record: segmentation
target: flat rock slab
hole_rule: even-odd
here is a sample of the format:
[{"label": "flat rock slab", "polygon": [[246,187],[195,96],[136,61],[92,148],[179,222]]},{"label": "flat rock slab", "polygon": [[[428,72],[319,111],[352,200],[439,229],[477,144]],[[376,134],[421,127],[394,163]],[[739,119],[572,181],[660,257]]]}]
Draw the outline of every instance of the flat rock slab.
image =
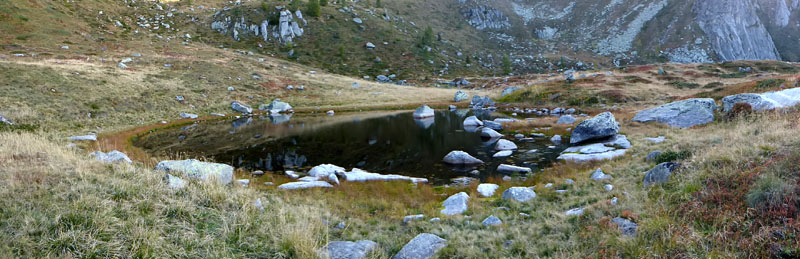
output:
[{"label": "flat rock slab", "polygon": [[310,182],[296,182],[286,183],[281,185],[277,187],[278,189],[287,190],[307,189],[310,188],[331,188],[334,186],[329,183],[324,181],[312,181]]},{"label": "flat rock slab", "polygon": [[423,233],[418,235],[402,248],[392,259],[426,259],[431,258],[442,248],[446,247],[447,240],[441,238],[435,235],[427,233]]},{"label": "flat rock slab", "polygon": [[717,107],[715,101],[710,98],[694,98],[670,103],[657,107],[638,112],[633,119],[633,121],[642,122],[657,122],[669,125],[674,128],[686,128],[698,125],[702,125],[714,121],[714,111]]},{"label": "flat rock slab", "polygon": [[361,240],[356,242],[348,241],[338,241],[330,242],[318,251],[319,258],[342,259],[358,259],[365,258],[369,252],[377,248],[378,244],[376,242],[368,240]]},{"label": "flat rock slab", "polygon": [[514,152],[510,150],[506,150],[504,151],[500,151],[494,154],[493,157],[496,158],[507,157],[512,155],[513,153]]},{"label": "flat rock slab", "polygon": [[498,166],[497,170],[498,172],[507,173],[531,173],[532,169],[531,168],[515,166],[506,164],[502,164]]},{"label": "flat rock slab", "polygon": [[215,178],[217,182],[221,184],[226,185],[232,182],[234,168],[229,165],[217,163],[203,162],[193,159],[189,159],[187,160],[168,160],[159,162],[156,166],[155,170],[159,171],[174,172],[180,172],[189,177],[204,181],[208,181]]},{"label": "flat rock slab", "polygon": [[426,105],[423,105],[415,110],[413,114],[414,119],[433,117],[435,116],[435,113],[433,109]]},{"label": "flat rock slab", "polygon": [[449,197],[443,202],[444,209],[440,211],[442,214],[450,216],[464,213],[468,208],[468,203],[469,195],[464,192],[460,192]]},{"label": "flat rock slab", "polygon": [[378,181],[409,181],[413,183],[427,183],[429,179],[411,177],[399,175],[386,175],[375,173],[368,172],[357,168],[354,168],[349,172],[344,173],[343,178],[346,181],[355,182]]},{"label": "flat rock slab", "polygon": [[732,111],[734,105],[738,103],[748,103],[754,111],[758,111],[767,110],[790,107],[797,105],[800,101],[800,88],[793,88],[780,91],[770,92],[760,94],[750,93],[727,96],[722,100],[723,104],[723,110],[726,112]]}]

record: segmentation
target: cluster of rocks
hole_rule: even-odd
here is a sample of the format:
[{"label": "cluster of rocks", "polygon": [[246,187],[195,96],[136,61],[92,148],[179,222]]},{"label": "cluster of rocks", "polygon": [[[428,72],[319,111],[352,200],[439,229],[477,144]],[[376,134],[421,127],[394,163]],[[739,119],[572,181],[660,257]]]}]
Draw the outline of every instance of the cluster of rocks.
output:
[{"label": "cluster of rocks", "polygon": [[[525,108],[513,107],[506,110],[516,113],[527,114],[534,114],[538,116],[556,116],[571,115],[576,113],[578,111],[574,108],[556,107],[551,109],[547,108]],[[586,114],[581,114],[584,115]]]},{"label": "cluster of rocks", "polygon": [[399,80],[395,81],[396,79],[396,74],[392,74],[388,76],[384,75],[380,75],[376,76],[376,81],[380,83],[382,83],[400,85],[404,86],[409,85],[407,81],[405,80]]},{"label": "cluster of rocks", "polygon": [[386,175],[368,172],[354,167],[350,172],[341,167],[329,164],[323,164],[314,167],[309,171],[307,176],[303,177],[292,171],[286,171],[287,175],[298,180],[295,182],[286,183],[278,186],[278,189],[289,190],[313,188],[330,188],[336,185],[340,184],[340,180],[352,182],[378,181],[409,181],[413,183],[425,183],[429,180],[422,178],[417,178],[398,175]]},{"label": "cluster of rocks", "polygon": [[[290,11],[281,7],[275,7],[279,13],[278,24],[270,24],[269,20],[265,19],[260,21],[249,21],[243,16],[236,17],[232,15],[228,15],[225,13],[234,12],[231,8],[226,8],[214,14],[214,20],[210,25],[212,29],[222,34],[229,34],[234,40],[239,41],[245,36],[250,36],[258,38],[266,42],[272,39],[285,43],[290,43],[299,37],[303,35],[304,31],[299,23],[302,22],[303,26],[307,25],[307,21],[303,17],[303,13],[299,10],[295,11],[294,14]],[[296,17],[299,22],[294,19]]]},{"label": "cluster of rocks", "polygon": [[578,162],[584,162],[611,159],[624,155],[631,146],[631,144],[625,135],[618,135],[619,131],[619,124],[610,112],[604,112],[590,119],[582,121],[572,132],[569,143],[574,146],[565,149],[557,159]]}]

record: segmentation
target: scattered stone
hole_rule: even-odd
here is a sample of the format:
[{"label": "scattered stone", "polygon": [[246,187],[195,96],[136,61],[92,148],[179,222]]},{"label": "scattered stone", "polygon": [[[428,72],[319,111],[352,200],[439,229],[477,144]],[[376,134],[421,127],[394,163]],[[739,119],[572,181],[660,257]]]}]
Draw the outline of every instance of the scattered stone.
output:
[{"label": "scattered stone", "polygon": [[485,183],[483,184],[479,184],[477,188],[477,190],[481,196],[485,197],[489,197],[493,196],[496,191],[499,187],[497,184]]},{"label": "scattered stone", "polygon": [[332,110],[330,110],[325,113],[329,116],[334,116],[335,114],[336,113]]},{"label": "scattered stone", "polygon": [[502,179],[504,181],[510,181],[513,179],[509,176],[503,176]]},{"label": "scattered stone", "polygon": [[532,169],[531,168],[515,166],[506,164],[502,164],[498,166],[497,170],[498,172],[507,173],[531,173]]},{"label": "scattered stone", "polygon": [[283,102],[282,103],[279,99],[275,99],[268,105],[261,105],[258,110],[268,111],[272,114],[283,113],[287,113],[292,111],[292,106],[287,103]]},{"label": "scattered stone", "polygon": [[195,114],[187,113],[182,112],[181,114],[180,112],[180,117],[184,118],[185,119],[197,119],[199,116]]},{"label": "scattered stone", "polygon": [[562,115],[557,122],[557,124],[573,124],[576,122],[576,118],[570,115]]},{"label": "scattered stone", "polygon": [[623,235],[631,237],[635,237],[637,232],[638,226],[637,224],[627,219],[619,217],[613,218],[610,222],[617,225],[619,231],[621,231]]},{"label": "scattered stone", "polygon": [[800,88],[792,88],[784,90],[757,94],[750,93],[727,96],[722,100],[723,104],[723,110],[726,112],[730,112],[735,104],[740,103],[748,103],[754,111],[759,111],[776,109],[790,107],[797,105],[800,101]]},{"label": "scattered stone", "polygon": [[240,179],[236,180],[236,183],[243,187],[247,187],[249,185],[250,181],[249,179]]},{"label": "scattered stone", "polygon": [[708,124],[714,120],[714,111],[717,107],[715,101],[710,98],[694,98],[685,100],[674,102],[657,107],[638,112],[633,119],[633,121],[640,122],[649,122],[654,121],[666,124],[671,127],[680,128],[686,128],[698,125]]},{"label": "scattered stone", "polygon": [[561,135],[554,135],[550,140],[552,143],[557,144],[561,144],[562,139]]},{"label": "scattered stone", "polygon": [[606,184],[605,186],[604,184],[604,189],[607,191],[612,191],[614,187],[612,187],[614,186],[610,184]]},{"label": "scattered stone", "polygon": [[367,42],[365,45],[367,49],[375,49],[376,47],[377,46],[370,42]]},{"label": "scattered stone", "polygon": [[440,211],[442,214],[450,216],[464,213],[468,208],[468,202],[469,196],[465,192],[461,192],[451,196],[443,202],[444,209]]},{"label": "scattered stone", "polygon": [[456,92],[454,96],[454,102],[461,102],[469,99],[468,95],[463,91],[460,90]]},{"label": "scattered stone", "polygon": [[186,181],[178,177],[174,176],[170,174],[166,174],[165,177],[166,183],[167,181],[167,186],[172,189],[181,189],[185,187],[186,185]]},{"label": "scattered stone", "polygon": [[233,167],[229,165],[216,163],[203,162],[193,159],[186,160],[166,160],[158,163],[155,168],[156,171],[175,172],[180,172],[189,177],[204,181],[210,181],[214,179],[221,184],[226,185],[232,182],[233,178]]},{"label": "scattered stone", "polygon": [[415,110],[412,116],[416,119],[426,118],[435,116],[435,113],[433,109],[426,105],[423,105]]},{"label": "scattered stone", "polygon": [[257,171],[253,171],[252,174],[258,176],[264,175],[264,171],[258,170]]},{"label": "scattered stone", "polygon": [[611,205],[616,206],[618,203],[618,199],[617,197],[613,197],[610,201]]},{"label": "scattered stone", "polygon": [[432,234],[424,233],[418,235],[402,248],[392,259],[425,259],[432,258],[440,249],[445,247],[447,240],[441,238]]},{"label": "scattered stone", "polygon": [[566,216],[580,216],[584,214],[584,210],[586,210],[582,207],[578,207],[580,208],[574,208],[567,211],[565,213]]},{"label": "scattered stone", "polygon": [[606,174],[600,169],[595,169],[597,170],[593,171],[590,178],[593,180],[599,181],[612,179],[612,177],[611,176]]},{"label": "scattered stone", "polygon": [[645,161],[655,161],[658,156],[663,152],[657,150],[652,152],[646,156]]},{"label": "scattered stone", "polygon": [[464,120],[463,125],[464,127],[468,127],[472,126],[473,127],[482,126],[484,125],[482,121],[476,118],[478,117],[475,116],[469,116]]},{"label": "scattered stone", "polygon": [[418,214],[416,215],[409,215],[404,217],[402,222],[403,222],[404,225],[411,221],[420,220],[424,218],[424,215],[422,214]]},{"label": "scattered stone", "polygon": [[520,202],[525,202],[530,200],[536,197],[536,193],[530,188],[526,187],[512,187],[504,191],[502,195],[502,199],[508,200],[512,200]]},{"label": "scattered stone", "polygon": [[97,136],[93,134],[89,134],[91,135],[78,136],[74,136],[68,137],[68,140],[71,141],[97,141]]},{"label": "scattered stone", "polygon": [[234,91],[235,89],[235,88],[231,86],[232,87],[228,87],[227,90],[230,91]]},{"label": "scattered stone", "polygon": [[500,139],[497,143],[495,149],[500,150],[515,150],[518,148],[516,144],[510,141],[504,139]]},{"label": "scattered stone", "polygon": [[298,179],[299,177],[300,176],[293,171],[287,171],[289,170],[285,171],[285,174],[289,177],[293,179]]},{"label": "scattered stone", "polygon": [[660,137],[651,138],[653,137],[648,137],[644,138],[644,139],[653,143],[656,144],[664,142],[667,139],[663,136],[658,136]]},{"label": "scattered stone", "polygon": [[177,96],[176,97],[176,101],[177,101],[181,102],[185,100],[184,96],[179,96],[181,95]]},{"label": "scattered stone", "polygon": [[132,160],[125,154],[116,150],[106,153],[100,151],[96,151],[90,154],[92,156],[98,161],[105,163],[114,163],[121,162],[131,164]]},{"label": "scattered stone", "polygon": [[484,162],[474,157],[463,151],[452,151],[445,156],[443,160],[446,163],[455,165],[474,164],[481,164]]},{"label": "scattered stone", "polygon": [[644,188],[654,184],[662,184],[668,182],[671,174],[673,172],[679,167],[679,164],[674,162],[666,162],[657,165],[646,173],[643,182]]},{"label": "scattered stone", "polygon": [[305,189],[312,188],[331,188],[334,186],[329,183],[324,181],[312,181],[310,182],[296,182],[286,183],[281,185],[277,187],[278,189],[287,190]]},{"label": "scattered stone", "polygon": [[252,109],[251,107],[247,105],[237,101],[233,101],[231,104],[232,109],[243,114],[250,114],[252,113]]},{"label": "scattered stone", "polygon": [[594,118],[582,121],[572,132],[570,143],[574,144],[593,139],[600,139],[616,135],[619,131],[619,123],[617,123],[613,115],[609,112],[604,112],[594,117]]},{"label": "scattered stone", "polygon": [[574,180],[570,179],[566,179],[565,182],[565,184],[572,185],[574,182]]},{"label": "scattered stone", "polygon": [[221,117],[225,117],[227,115],[220,113],[212,113],[209,115]]},{"label": "scattered stone", "polygon": [[358,259],[365,258],[368,253],[379,246],[376,242],[368,240],[361,240],[356,242],[346,241],[335,241],[327,244],[317,252],[319,258],[344,259]]},{"label": "scattered stone", "polygon": [[493,215],[492,215],[488,217],[482,222],[482,225],[487,226],[497,226],[502,225],[503,221]]},{"label": "scattered stone", "polygon": [[501,93],[501,97],[504,97],[511,94],[516,91],[522,89],[521,87],[516,86],[514,87],[508,87],[504,89]]},{"label": "scattered stone", "polygon": [[0,115],[0,124],[14,125],[14,123],[6,118],[2,115]]}]

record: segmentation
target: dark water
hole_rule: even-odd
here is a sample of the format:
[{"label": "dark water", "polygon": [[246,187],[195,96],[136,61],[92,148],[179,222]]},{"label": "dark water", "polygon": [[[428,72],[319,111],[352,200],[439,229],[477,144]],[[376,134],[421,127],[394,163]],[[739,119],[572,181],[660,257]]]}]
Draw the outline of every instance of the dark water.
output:
[{"label": "dark water", "polygon": [[[311,116],[246,118],[235,121],[206,122],[177,129],[160,131],[137,139],[134,144],[156,155],[185,158],[204,158],[246,169],[279,172],[285,170],[305,171],[318,164],[331,163],[348,169],[355,167],[378,173],[424,177],[437,184],[449,183],[450,179],[461,176],[484,178],[496,174],[495,170],[500,163],[530,167],[535,172],[550,164],[564,147],[548,149],[552,143],[544,138],[529,142],[513,140],[513,134],[505,138],[515,142],[519,148],[510,158],[493,158],[495,140],[482,139],[474,129],[463,129],[463,119],[476,112],[469,110],[437,111],[435,117],[422,120],[414,120],[411,112],[346,114],[333,116]],[[487,163],[473,168],[452,167],[441,162],[442,158],[452,150],[463,150]],[[480,112],[477,116],[483,120],[505,115]],[[468,172],[478,169],[481,175],[475,176]],[[534,153],[526,152],[533,149],[539,150]]]}]

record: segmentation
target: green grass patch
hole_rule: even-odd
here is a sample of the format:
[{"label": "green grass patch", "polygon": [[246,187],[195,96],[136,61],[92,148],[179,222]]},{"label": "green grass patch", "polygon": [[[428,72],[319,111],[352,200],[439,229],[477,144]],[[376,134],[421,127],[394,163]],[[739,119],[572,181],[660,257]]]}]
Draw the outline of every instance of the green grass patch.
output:
[{"label": "green grass patch", "polygon": [[679,89],[685,89],[683,88],[693,89],[701,86],[700,85],[700,84],[690,82],[680,81],[672,81],[668,83],[668,84],[673,86]]},{"label": "green grass patch", "polygon": [[781,79],[773,78],[774,79],[769,79],[758,81],[757,85],[756,86],[757,89],[763,89],[776,88],[786,82],[786,80],[785,79]]}]

